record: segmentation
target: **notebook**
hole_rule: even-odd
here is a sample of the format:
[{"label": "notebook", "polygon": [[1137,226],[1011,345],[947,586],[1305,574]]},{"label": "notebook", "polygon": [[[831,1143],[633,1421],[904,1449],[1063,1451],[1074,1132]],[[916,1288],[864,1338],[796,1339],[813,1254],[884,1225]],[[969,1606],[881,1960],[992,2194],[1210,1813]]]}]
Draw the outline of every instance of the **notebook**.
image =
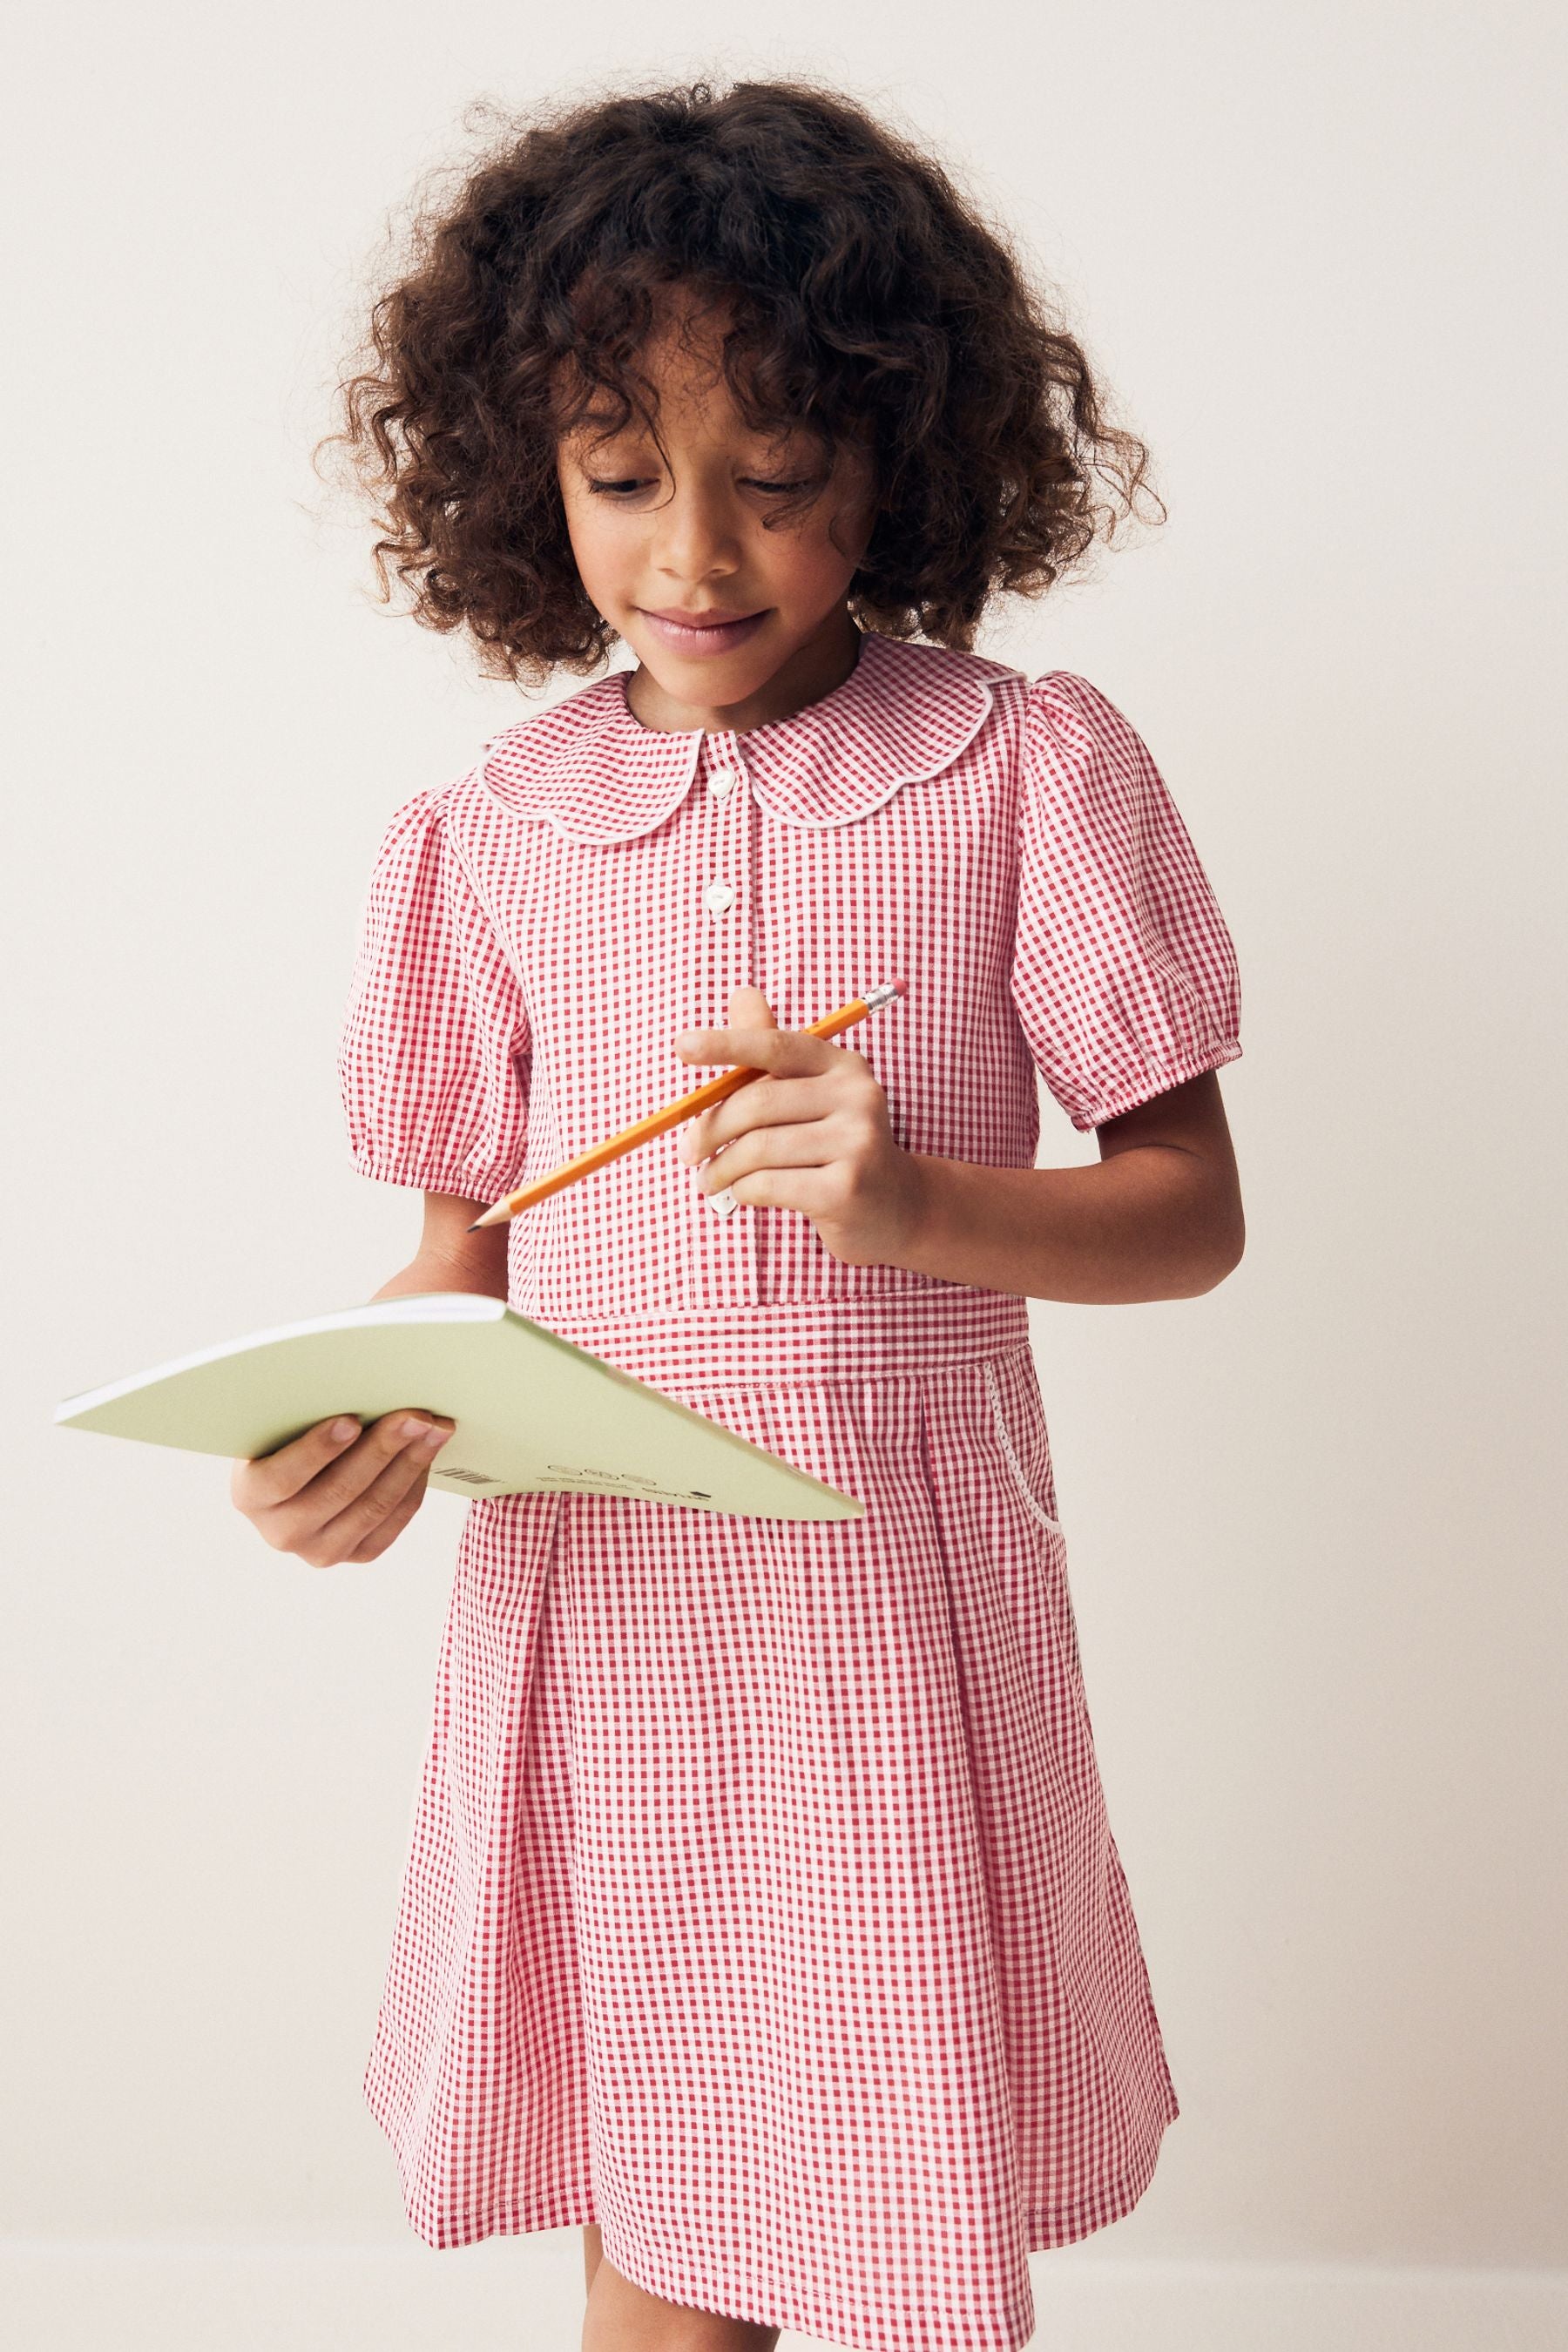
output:
[{"label": "notebook", "polygon": [[60,1402],[55,1423],[233,1459],[258,1459],[330,1415],[353,1412],[365,1425],[397,1407],[421,1408],[456,1423],[429,1473],[429,1486],[472,1496],[552,1491],[626,1495],[692,1509],[781,1519],[827,1520],[862,1517],[866,1506],[516,1311],[495,1296],[433,1291],[378,1300],[223,1342]]}]

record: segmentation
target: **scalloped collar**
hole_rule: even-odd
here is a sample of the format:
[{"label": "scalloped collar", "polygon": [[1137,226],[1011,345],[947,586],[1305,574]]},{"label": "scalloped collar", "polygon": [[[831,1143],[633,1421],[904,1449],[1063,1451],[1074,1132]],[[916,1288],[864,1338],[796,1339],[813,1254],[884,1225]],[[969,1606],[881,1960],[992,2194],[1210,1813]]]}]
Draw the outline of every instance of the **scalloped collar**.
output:
[{"label": "scalloped collar", "polygon": [[863,632],[855,669],[836,689],[788,718],[739,732],[663,731],[646,729],[632,713],[626,695],[627,671],[617,671],[487,741],[476,774],[487,796],[513,816],[548,822],[569,839],[596,845],[630,839],[661,825],[690,791],[706,740],[723,761],[742,771],[757,801],[779,822],[816,829],[851,823],[880,806],[905,783],[935,776],[952,762],[980,730],[993,709],[993,682],[1021,673],[974,655],[896,640]]}]

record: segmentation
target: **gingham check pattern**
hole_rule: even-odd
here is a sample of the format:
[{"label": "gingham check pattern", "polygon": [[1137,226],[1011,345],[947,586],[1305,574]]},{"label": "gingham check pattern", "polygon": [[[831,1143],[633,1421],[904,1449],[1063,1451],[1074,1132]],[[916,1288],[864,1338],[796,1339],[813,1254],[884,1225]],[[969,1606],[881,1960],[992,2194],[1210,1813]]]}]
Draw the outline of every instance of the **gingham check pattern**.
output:
[{"label": "gingham check pattern", "polygon": [[[433,2248],[597,2220],[616,2268],[658,2296],[876,2352],[1017,2352],[1035,2324],[1026,2256],[1114,2223],[1143,2193],[1177,2103],[1094,1756],[1046,1423],[1022,1297],[830,1257],[805,1217],[698,1193],[669,1134],[524,1213],[509,1229],[512,1305],[867,1503],[858,1522],[754,1522],[613,1496],[522,1496],[473,1502],[465,1517],[365,2098],[395,2150],[410,2225]],[[843,1038],[871,1063],[908,1149],[983,1163],[1031,1166],[1039,1137],[1036,1072],[1080,1129],[1240,1055],[1238,970],[1226,926],[1171,796],[1136,731],[1087,680],[868,636],[849,680],[791,719],[739,734],[652,733],[635,721],[618,672],[494,738],[468,772],[400,806],[375,855],[342,1034],[339,1075],[354,1165],[373,1179],[489,1201],[715,1074],[675,1059],[678,1031],[726,1024],[731,986],[761,986],[782,1026],[803,1026],[879,980],[906,976],[909,995]]]}]

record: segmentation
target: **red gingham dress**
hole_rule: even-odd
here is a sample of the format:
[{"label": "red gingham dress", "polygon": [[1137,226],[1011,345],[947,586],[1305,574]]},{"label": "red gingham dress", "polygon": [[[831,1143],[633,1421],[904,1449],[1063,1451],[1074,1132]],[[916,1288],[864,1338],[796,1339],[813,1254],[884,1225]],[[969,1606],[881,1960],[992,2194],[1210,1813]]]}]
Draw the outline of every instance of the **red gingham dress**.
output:
[{"label": "red gingham dress", "polygon": [[[1026,2251],[1072,2242],[1125,2215],[1144,2191],[1177,2104],[1094,1758],[1048,1442],[1023,1297],[831,1257],[804,1214],[699,1193],[671,1131],[519,1216],[509,1229],[512,1306],[866,1503],[860,1520],[803,1524],[707,1513],[613,1494],[478,1498],[467,1508],[365,2099],[395,2151],[409,2223],[432,2248],[597,2221],[614,2266],[657,2296],[874,2352],[1017,2352],[1035,2325]],[[1228,931],[1182,820],[1140,736],[1087,680],[866,635],[850,677],[794,717],[736,734],[646,730],[616,671],[495,736],[470,771],[398,808],[374,862],[339,1067],[354,1165],[369,1179],[490,1202],[713,1076],[675,1058],[677,1032],[726,1024],[731,987],[760,986],[782,1027],[803,1027],[875,982],[904,975],[909,994],[844,1037],[872,1066],[907,1150],[995,1166],[1035,1164],[1037,1074],[1079,1130],[1240,1055],[1238,971]]]}]

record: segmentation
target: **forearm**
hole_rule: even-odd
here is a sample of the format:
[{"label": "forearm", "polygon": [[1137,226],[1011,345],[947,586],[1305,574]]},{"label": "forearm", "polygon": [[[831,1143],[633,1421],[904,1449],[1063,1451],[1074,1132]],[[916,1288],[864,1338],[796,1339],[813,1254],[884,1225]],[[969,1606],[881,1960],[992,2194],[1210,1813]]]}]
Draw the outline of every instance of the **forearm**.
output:
[{"label": "forearm", "polygon": [[425,1225],[416,1256],[373,1296],[377,1299],[443,1289],[508,1298],[508,1227],[502,1224],[471,1235],[466,1229],[489,1203],[428,1192],[425,1196]]},{"label": "forearm", "polygon": [[1199,1296],[1216,1286],[1237,1262],[1243,1246],[1234,1205],[1217,1192],[1207,1163],[1198,1154],[1152,1142],[1082,1167],[1017,1170],[912,1154],[914,1209],[894,1262],[912,1271],[1012,1294],[1078,1304],[1134,1303]]}]

